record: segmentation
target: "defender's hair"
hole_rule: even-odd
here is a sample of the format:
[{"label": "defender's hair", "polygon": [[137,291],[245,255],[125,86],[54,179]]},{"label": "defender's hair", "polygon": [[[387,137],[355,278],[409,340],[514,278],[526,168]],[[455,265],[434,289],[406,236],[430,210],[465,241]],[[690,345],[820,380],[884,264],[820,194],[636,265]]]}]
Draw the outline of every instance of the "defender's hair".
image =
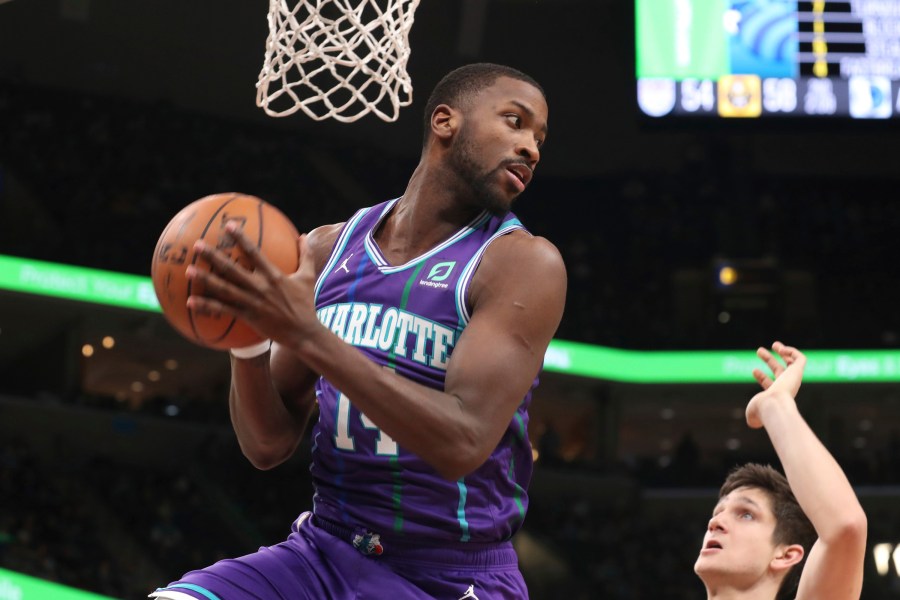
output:
[{"label": "defender's hair", "polygon": [[772,541],[777,544],[800,544],[804,550],[804,559],[789,570],[782,583],[776,600],[789,600],[794,598],[803,568],[812,546],[817,538],[816,531],[797,501],[785,476],[769,465],[762,465],[754,463],[749,463],[732,469],[721,488],[719,494],[720,499],[740,487],[749,487],[762,490],[770,498],[776,523]]},{"label": "defender's hair", "polygon": [[424,125],[423,148],[427,143],[431,134],[431,117],[436,107],[441,104],[445,104],[455,107],[466,107],[468,100],[476,94],[491,85],[500,77],[507,77],[528,83],[538,89],[542,95],[546,95],[543,89],[531,76],[511,67],[490,63],[474,63],[457,68],[443,77],[434,88],[426,104],[424,115]]}]

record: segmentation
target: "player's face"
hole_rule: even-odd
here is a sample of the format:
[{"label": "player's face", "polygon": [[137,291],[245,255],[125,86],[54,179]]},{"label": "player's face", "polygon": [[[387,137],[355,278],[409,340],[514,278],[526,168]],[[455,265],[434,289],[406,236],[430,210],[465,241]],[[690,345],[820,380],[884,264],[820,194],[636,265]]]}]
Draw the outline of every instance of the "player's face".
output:
[{"label": "player's face", "polygon": [[751,585],[765,577],[770,563],[779,550],[772,540],[776,522],[769,496],[758,488],[742,487],[734,490],[718,502],[710,520],[700,553],[695,564],[695,571],[709,588],[721,585],[736,586]]},{"label": "player's face", "polygon": [[479,93],[473,100],[452,143],[449,160],[459,177],[470,189],[478,205],[496,214],[509,212],[513,200],[529,185],[540,156],[540,147],[546,138],[548,109],[542,93],[532,85],[512,78],[500,77],[492,86]]}]

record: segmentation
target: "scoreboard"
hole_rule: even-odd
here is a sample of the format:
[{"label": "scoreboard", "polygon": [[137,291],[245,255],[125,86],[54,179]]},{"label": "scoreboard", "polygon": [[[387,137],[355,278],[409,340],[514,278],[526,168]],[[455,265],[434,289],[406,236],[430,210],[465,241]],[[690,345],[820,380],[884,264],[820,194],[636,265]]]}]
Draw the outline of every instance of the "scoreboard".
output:
[{"label": "scoreboard", "polygon": [[637,100],[640,109],[646,116],[658,118],[686,116],[737,119],[791,117],[865,119],[900,119],[900,0],[635,0]]}]

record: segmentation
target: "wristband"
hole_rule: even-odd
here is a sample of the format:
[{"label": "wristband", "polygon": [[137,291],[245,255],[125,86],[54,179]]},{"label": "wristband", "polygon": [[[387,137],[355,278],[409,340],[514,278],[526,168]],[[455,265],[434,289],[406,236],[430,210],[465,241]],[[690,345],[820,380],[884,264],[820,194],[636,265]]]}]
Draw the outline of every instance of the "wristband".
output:
[{"label": "wristband", "polygon": [[231,356],[241,359],[251,359],[263,355],[271,349],[272,342],[269,338],[259,343],[244,347],[230,349]]}]

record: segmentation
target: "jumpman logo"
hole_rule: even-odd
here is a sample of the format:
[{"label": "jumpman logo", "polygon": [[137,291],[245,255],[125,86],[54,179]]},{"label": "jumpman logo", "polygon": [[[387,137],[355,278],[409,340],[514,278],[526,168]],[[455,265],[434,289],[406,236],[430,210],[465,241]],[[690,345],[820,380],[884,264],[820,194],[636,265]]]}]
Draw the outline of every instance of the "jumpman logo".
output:
[{"label": "jumpman logo", "polygon": [[342,263],[339,268],[339,270],[341,269],[345,270],[349,275],[350,272],[348,266],[347,268],[347,263],[354,254],[355,253],[351,253]]},{"label": "jumpman logo", "polygon": [[479,600],[477,596],[475,595],[474,590],[474,584],[471,584],[463,596],[460,597],[459,600],[467,600],[465,599]]}]

